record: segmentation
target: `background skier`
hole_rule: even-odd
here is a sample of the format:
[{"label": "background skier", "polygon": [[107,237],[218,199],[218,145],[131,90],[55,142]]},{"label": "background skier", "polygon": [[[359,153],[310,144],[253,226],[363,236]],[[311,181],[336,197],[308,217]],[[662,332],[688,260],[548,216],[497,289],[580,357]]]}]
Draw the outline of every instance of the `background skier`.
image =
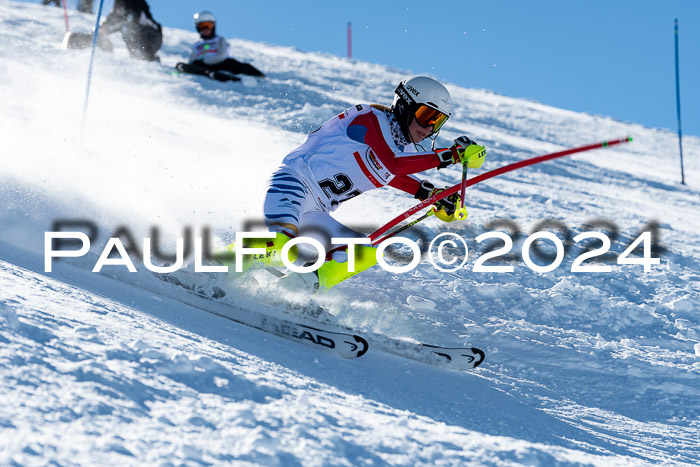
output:
[{"label": "background skier", "polygon": [[100,35],[107,35],[120,31],[131,57],[143,60],[154,61],[161,61],[155,54],[161,47],[163,38],[161,25],[155,21],[145,0],[115,0],[114,8],[100,27]]},{"label": "background skier", "polygon": [[178,62],[176,69],[181,72],[203,75],[221,81],[237,81],[241,78],[235,76],[241,74],[259,77],[264,77],[263,73],[252,65],[240,62],[230,57],[229,52],[230,47],[228,41],[223,37],[216,34],[216,18],[210,11],[202,11],[194,15],[194,21],[195,27],[200,35],[201,40],[195,43],[187,64]]},{"label": "background skier", "polygon": [[[97,45],[105,51],[112,52],[113,48],[111,43],[107,36],[116,32],[120,32],[131,57],[149,61],[160,61],[159,57],[155,55],[162,45],[162,26],[155,21],[145,0],[115,0],[114,7],[112,11],[100,26]],[[94,33],[87,33],[68,31],[64,37],[63,46],[70,49],[83,49],[91,46]]]},{"label": "background skier", "polygon": [[[365,236],[344,226],[328,214],[345,202],[369,190],[387,185],[403,191],[423,201],[442,189],[410,175],[434,168],[443,168],[458,163],[477,168],[481,166],[486,154],[485,148],[476,144],[465,136],[458,138],[451,148],[426,150],[419,144],[427,138],[434,139],[451,114],[451,100],[449,92],[442,84],[428,77],[418,76],[399,83],[391,106],[360,104],[350,108],[328,121],[310,135],[302,145],[284,158],[281,168],[272,176],[264,204],[265,219],[270,231],[276,234],[274,240],[250,239],[244,246],[266,248],[266,255],[244,256],[244,268],[282,266],[281,249],[288,241],[299,234],[319,239],[328,252],[327,260],[316,272],[305,274],[290,274],[281,279],[282,284],[292,289],[326,290],[340,282],[376,264],[375,250],[370,246],[354,246],[355,272],[347,272],[347,245],[331,248],[330,239],[334,237],[356,238]],[[437,203],[436,217],[448,222],[454,220],[460,195],[453,195]]]}]

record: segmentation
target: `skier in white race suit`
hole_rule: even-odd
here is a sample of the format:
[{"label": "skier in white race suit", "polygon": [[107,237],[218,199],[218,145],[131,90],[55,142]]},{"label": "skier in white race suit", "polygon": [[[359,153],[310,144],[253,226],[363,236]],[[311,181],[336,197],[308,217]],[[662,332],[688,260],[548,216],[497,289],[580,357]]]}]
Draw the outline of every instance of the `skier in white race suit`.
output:
[{"label": "skier in white race suit", "polygon": [[236,75],[248,75],[260,78],[266,76],[251,64],[241,62],[229,56],[230,48],[229,42],[223,37],[216,33],[216,19],[213,13],[205,10],[194,14],[194,24],[197,31],[200,35],[200,40],[193,45],[188,63],[177,63],[175,68],[181,72],[202,75],[220,81],[237,81],[241,79]]},{"label": "skier in white race suit", "polygon": [[[314,272],[288,275],[281,280],[285,287],[324,291],[344,280],[376,264],[375,249],[369,245],[354,245],[354,271],[349,273],[347,265],[347,245],[330,245],[330,238],[356,238],[365,236],[340,224],[329,214],[343,203],[367,191],[387,185],[405,192],[419,200],[425,200],[440,191],[433,184],[411,175],[435,168],[444,168],[454,164],[465,164],[469,167],[481,167],[486,154],[485,149],[465,136],[458,138],[452,147],[425,151],[418,144],[427,138],[434,139],[451,114],[451,96],[443,85],[429,77],[418,76],[403,81],[397,86],[392,106],[358,104],[333,117],[309,135],[304,143],[285,157],[279,170],[272,175],[264,203],[265,221],[270,231],[276,234],[274,239],[246,239],[245,247],[265,248],[267,254],[244,256],[244,270],[254,267],[282,267],[281,251],[286,242],[298,235],[319,239],[328,253],[324,264]],[[448,222],[453,221],[460,196],[455,194],[439,202],[435,208],[436,217]],[[290,249],[289,261],[295,261],[294,249]]]}]

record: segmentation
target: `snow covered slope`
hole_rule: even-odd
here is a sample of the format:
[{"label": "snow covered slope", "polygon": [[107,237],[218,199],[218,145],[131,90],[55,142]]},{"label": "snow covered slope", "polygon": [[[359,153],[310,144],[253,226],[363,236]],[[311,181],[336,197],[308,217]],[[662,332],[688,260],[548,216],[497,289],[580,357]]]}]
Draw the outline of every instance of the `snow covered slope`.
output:
[{"label": "snow covered slope", "polygon": [[[156,225],[166,245],[186,227],[210,227],[223,242],[258,218],[265,180],[286,153],[322,122],[359,101],[389,103],[395,84],[411,72],[270,45],[232,40],[233,55],[256,64],[269,78],[248,86],[171,74],[172,66],[186,56],[195,33],[166,28],[161,65],[133,62],[116,39],[114,54],[97,53],[87,118],[81,143],[81,120],[89,51],[62,51],[63,18],[59,9],[8,1],[0,3],[0,59],[2,161],[0,183],[0,464],[248,463],[269,465],[448,464],[697,464],[700,460],[700,190],[700,139],[685,138],[686,186],[678,185],[677,140],[671,132],[448,85],[457,106],[439,141],[443,146],[462,133],[486,145],[490,153],[481,172],[529,157],[611,138],[634,136],[634,144],[577,155],[512,172],[468,189],[469,221],[442,226],[429,219],[407,236],[430,239],[448,230],[466,238],[472,251],[464,270],[440,273],[425,258],[411,274],[392,274],[377,268],[345,282],[317,301],[335,315],[332,320],[361,332],[458,345],[475,344],[487,351],[486,363],[471,373],[446,371],[374,351],[355,362],[255,331],[180,304],[177,291],[150,292],[115,280],[110,275],[125,276],[124,268],[105,267],[106,275],[89,272],[109,236],[123,226],[138,240]],[[613,265],[612,272],[571,273],[571,265],[582,249],[575,244],[554,272],[536,273],[518,255],[488,264],[514,266],[514,272],[473,272],[474,262],[484,248],[473,240],[480,233],[499,229],[493,222],[511,222],[516,254],[528,234],[544,229],[573,236],[586,230],[619,231],[610,251],[619,255],[649,221],[657,223],[661,263],[647,272],[639,265]],[[99,235],[89,259],[58,261],[52,273],[44,273],[43,236],[59,220],[92,220]],[[337,213],[340,221],[372,230],[416,202],[397,192],[381,189],[347,203]],[[444,170],[427,177],[446,186],[460,179],[458,170]],[[72,14],[73,30],[89,30],[94,18]],[[142,266],[133,277],[146,282],[150,277]]]}]

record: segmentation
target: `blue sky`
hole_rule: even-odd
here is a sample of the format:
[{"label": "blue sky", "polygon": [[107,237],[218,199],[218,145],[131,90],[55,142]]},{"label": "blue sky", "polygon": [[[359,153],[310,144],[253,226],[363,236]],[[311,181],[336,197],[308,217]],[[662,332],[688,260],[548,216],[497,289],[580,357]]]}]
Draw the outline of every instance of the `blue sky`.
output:
[{"label": "blue sky", "polygon": [[[674,19],[679,18],[682,115],[683,134],[700,135],[700,40],[700,0],[536,0],[391,1],[387,0],[313,1],[158,0],[148,0],[155,18],[166,26],[193,30],[192,13],[205,8],[218,17],[217,31],[227,37],[247,39],[346,56],[346,24],[351,21],[353,30],[353,57],[358,60],[389,65],[419,74],[428,73],[448,82],[467,87],[489,89],[503,95],[526,98],[561,108],[608,116],[653,127],[677,129],[674,60]],[[113,0],[106,0],[104,9],[109,10]]]}]

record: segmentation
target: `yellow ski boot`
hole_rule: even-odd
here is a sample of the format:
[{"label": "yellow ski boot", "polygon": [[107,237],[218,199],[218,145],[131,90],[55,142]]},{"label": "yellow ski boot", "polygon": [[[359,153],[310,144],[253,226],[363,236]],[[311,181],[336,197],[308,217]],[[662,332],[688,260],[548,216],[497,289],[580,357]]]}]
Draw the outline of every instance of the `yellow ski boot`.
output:
[{"label": "yellow ski boot", "polygon": [[376,248],[364,245],[355,245],[354,254],[354,271],[349,271],[349,262],[346,260],[341,262],[334,259],[326,262],[317,270],[309,273],[290,273],[278,280],[278,285],[288,290],[296,292],[317,293],[325,292],[334,286],[357,274],[366,270],[377,264],[376,253]]}]

